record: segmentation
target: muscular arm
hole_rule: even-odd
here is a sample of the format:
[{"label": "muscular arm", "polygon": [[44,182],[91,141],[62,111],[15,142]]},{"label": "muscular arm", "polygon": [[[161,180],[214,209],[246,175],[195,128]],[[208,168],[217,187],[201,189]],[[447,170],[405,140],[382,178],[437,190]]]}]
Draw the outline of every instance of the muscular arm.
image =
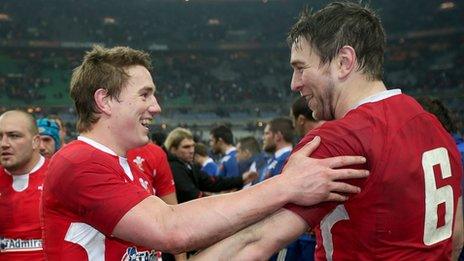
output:
[{"label": "muscular arm", "polygon": [[463,220],[462,197],[462,196],[458,199],[458,203],[455,216],[455,224],[453,232],[453,245],[452,260],[458,260],[460,254],[462,250],[464,238]]},{"label": "muscular arm", "polygon": [[274,253],[287,245],[303,233],[309,229],[308,225],[301,217],[286,209],[281,209],[269,217],[264,219],[257,223],[219,242],[196,255],[192,260],[266,260]]},{"label": "muscular arm", "polygon": [[112,234],[117,237],[130,242],[163,251],[176,253],[192,249],[196,249],[208,246],[265,217],[280,208],[285,204],[290,202],[301,205],[311,205],[328,200],[345,201],[347,197],[338,192],[350,193],[359,192],[358,188],[348,184],[335,181],[344,178],[366,177],[368,173],[363,170],[333,169],[348,165],[363,163],[366,160],[361,157],[341,157],[317,160],[307,157],[318,145],[321,139],[316,139],[291,156],[282,174],[242,191],[194,200],[178,205],[168,206],[158,198],[152,196],[145,199],[130,210],[123,216],[114,229]]},{"label": "muscular arm", "polygon": [[[178,204],[175,192],[162,196],[160,196],[160,199],[164,201],[166,204],[170,205],[174,205]],[[175,255],[175,260],[178,261],[182,261],[187,260],[187,256],[186,253],[182,253]]]}]

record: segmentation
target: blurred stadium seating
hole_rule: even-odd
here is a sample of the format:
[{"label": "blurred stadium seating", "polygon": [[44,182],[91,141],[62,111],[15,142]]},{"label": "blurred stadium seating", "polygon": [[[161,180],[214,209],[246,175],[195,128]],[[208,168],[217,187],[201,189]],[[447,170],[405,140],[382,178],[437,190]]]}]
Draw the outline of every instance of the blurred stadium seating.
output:
[{"label": "blurred stadium seating", "polygon": [[[288,115],[288,108],[295,95],[289,91],[291,72],[288,62],[288,48],[285,42],[285,34],[298,15],[298,11],[306,2],[316,9],[328,1],[274,0],[237,0],[233,1],[205,0],[191,1],[169,0],[102,1],[92,0],[43,0],[33,1],[1,0],[0,5],[0,108],[26,107],[39,113],[59,113],[69,120],[73,120],[73,108],[68,94],[68,82],[73,68],[79,63],[84,52],[97,42],[106,46],[125,45],[151,51],[154,65],[154,76],[163,113],[156,123],[168,126],[189,125],[204,131],[213,124],[228,122],[240,129],[251,131],[259,127],[259,122],[280,115]],[[464,113],[464,77],[462,70],[464,63],[464,7],[462,1],[428,0],[372,1],[372,8],[377,10],[385,25],[388,37],[388,51],[386,56],[385,79],[389,86],[402,88],[404,92],[417,96],[430,95],[442,98],[461,118]]]}]

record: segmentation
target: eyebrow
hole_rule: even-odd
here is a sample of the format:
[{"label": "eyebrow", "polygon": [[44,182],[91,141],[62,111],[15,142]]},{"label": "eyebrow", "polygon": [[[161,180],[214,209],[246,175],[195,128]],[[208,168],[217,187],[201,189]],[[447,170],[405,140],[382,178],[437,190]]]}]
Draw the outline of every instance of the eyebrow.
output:
[{"label": "eyebrow", "polygon": [[22,135],[24,134],[18,131],[8,131],[2,132],[0,131],[1,134],[6,135]]},{"label": "eyebrow", "polygon": [[293,60],[295,61],[291,61],[291,63],[290,63],[292,67],[295,67],[299,65],[303,65],[305,63],[303,61],[299,60]]},{"label": "eyebrow", "polygon": [[139,90],[139,93],[141,93],[145,91],[149,91],[150,92],[155,93],[156,88],[153,86],[146,86]]}]

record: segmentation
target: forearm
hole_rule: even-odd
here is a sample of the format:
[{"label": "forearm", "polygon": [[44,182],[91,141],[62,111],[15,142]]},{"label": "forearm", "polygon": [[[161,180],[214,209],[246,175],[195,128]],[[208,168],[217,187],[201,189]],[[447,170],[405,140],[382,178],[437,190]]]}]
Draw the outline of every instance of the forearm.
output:
[{"label": "forearm", "polygon": [[[279,210],[272,215],[251,226],[246,228],[235,234],[221,241],[199,253],[193,260],[263,260],[267,259],[274,253],[285,246],[296,238],[301,234],[308,229],[307,224],[298,216],[287,210]],[[276,229],[278,227],[283,229]]]},{"label": "forearm", "polygon": [[[331,159],[317,160],[306,157],[317,146],[320,139],[315,139],[290,157],[283,173],[257,185],[238,192],[194,200],[180,205],[167,205],[158,198],[152,196],[141,201],[124,215],[113,230],[114,236],[130,242],[163,251],[178,253],[186,250],[202,248],[222,239],[274,212],[285,204],[290,202],[295,204],[308,206],[324,201],[334,200],[341,201],[346,200],[346,196],[340,194],[359,192],[359,188],[336,181],[345,178],[363,178],[369,174],[363,170],[342,169],[332,170],[344,166],[365,162],[365,158],[344,156]],[[281,223],[285,225],[290,223]]]},{"label": "forearm", "polygon": [[279,182],[276,178],[255,186],[243,191],[205,198],[188,202],[175,206],[170,206],[172,209],[172,213],[168,219],[173,231],[177,228],[182,228],[182,232],[185,237],[185,246],[181,247],[182,250],[203,248],[212,244],[259,220],[275,211],[281,207],[287,202],[289,198],[285,192],[274,182]]}]

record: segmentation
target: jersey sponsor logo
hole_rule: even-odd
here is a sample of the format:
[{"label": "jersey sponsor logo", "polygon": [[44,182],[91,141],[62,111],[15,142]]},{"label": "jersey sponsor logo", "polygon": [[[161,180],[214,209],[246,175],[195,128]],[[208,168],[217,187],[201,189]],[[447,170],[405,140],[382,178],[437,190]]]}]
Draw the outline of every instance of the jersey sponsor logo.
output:
[{"label": "jersey sponsor logo", "polygon": [[42,240],[40,239],[16,239],[4,238],[0,238],[0,252],[20,252],[33,251],[42,250]]},{"label": "jersey sponsor logo", "polygon": [[156,261],[161,260],[161,253],[154,250],[148,251],[138,251],[136,247],[130,247],[126,249],[126,252],[122,258],[121,261]]}]

